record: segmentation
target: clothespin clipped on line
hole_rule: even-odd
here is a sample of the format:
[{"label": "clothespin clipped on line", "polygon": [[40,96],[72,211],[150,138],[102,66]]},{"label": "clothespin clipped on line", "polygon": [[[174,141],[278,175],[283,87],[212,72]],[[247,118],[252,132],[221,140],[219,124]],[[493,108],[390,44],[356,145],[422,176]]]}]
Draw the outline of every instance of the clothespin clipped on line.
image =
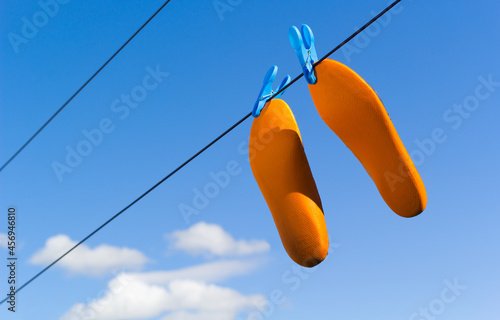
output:
[{"label": "clothespin clipped on line", "polygon": [[318,59],[314,43],[315,43],[314,36],[312,31],[308,25],[304,24],[301,27],[301,32],[299,32],[298,28],[294,26],[290,27],[289,32],[289,40],[296,53],[297,56],[302,66],[303,71],[306,81],[310,84],[315,84],[317,81],[314,71],[313,65]]},{"label": "clothespin clipped on line", "polygon": [[[269,69],[264,78],[263,85],[261,89],[257,100],[253,108],[252,113],[253,117],[258,117],[261,111],[273,95],[275,91],[272,90],[272,85],[276,76],[278,69],[279,68],[275,65]],[[291,77],[287,75],[283,80],[279,86],[276,92],[278,92],[284,87],[291,81]],[[279,98],[284,92],[284,91],[274,97],[275,98]]]}]

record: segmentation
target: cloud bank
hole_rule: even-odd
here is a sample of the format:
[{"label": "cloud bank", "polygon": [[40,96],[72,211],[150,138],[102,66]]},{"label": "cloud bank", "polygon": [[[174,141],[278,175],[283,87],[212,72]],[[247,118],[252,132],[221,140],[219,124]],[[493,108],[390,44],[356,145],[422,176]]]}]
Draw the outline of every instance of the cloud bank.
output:
[{"label": "cloud bank", "polygon": [[[98,246],[92,249],[83,244],[58,262],[56,265],[72,273],[92,276],[96,276],[108,273],[115,270],[124,268],[134,270],[140,270],[148,260],[144,254],[137,250],[124,247],[120,248],[104,244]],[[73,241],[66,235],[61,234],[52,237],[47,240],[44,247],[34,254],[30,259],[30,263],[44,266],[51,263],[61,255],[78,243]]]},{"label": "cloud bank", "polygon": [[[59,320],[82,320],[86,319],[103,320],[135,320],[148,319],[171,320],[233,320],[241,313],[266,302],[265,297],[259,294],[244,294],[234,289],[221,285],[221,282],[233,277],[249,274],[262,264],[262,259],[241,257],[268,251],[270,247],[265,240],[236,240],[219,225],[200,222],[185,230],[179,230],[165,236],[170,241],[171,248],[204,257],[220,257],[235,256],[239,259],[229,260],[220,260],[172,270],[161,270],[145,272],[123,272],[111,279],[104,290],[87,299],[85,303],[75,303]],[[65,267],[75,272],[91,267],[97,272],[109,268],[96,263],[106,261],[113,265],[137,260],[137,266],[141,266],[147,260],[139,251],[123,248],[115,248],[102,245],[93,249],[86,247],[81,252],[77,252],[66,262]],[[49,239],[44,247],[31,259],[35,262],[46,262],[75,243],[67,237],[60,235]],[[99,259],[105,253],[107,258]],[[80,267],[83,262],[86,267]]]},{"label": "cloud bank", "polygon": [[7,248],[7,243],[8,241],[7,234],[1,233],[0,234],[0,248]]},{"label": "cloud bank", "polygon": [[242,239],[236,240],[220,226],[216,224],[212,224],[200,222],[185,230],[176,231],[166,236],[166,238],[172,241],[171,248],[184,251],[193,255],[218,256],[240,256],[249,255],[266,252],[270,250],[270,244],[264,240],[257,240],[253,239],[248,241]]}]

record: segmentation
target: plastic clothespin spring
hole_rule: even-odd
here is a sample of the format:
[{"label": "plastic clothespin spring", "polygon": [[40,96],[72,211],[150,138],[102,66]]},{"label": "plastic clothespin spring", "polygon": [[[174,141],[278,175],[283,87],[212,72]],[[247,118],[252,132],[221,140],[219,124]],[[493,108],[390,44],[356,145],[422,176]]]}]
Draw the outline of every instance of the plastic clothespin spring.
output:
[{"label": "plastic clothespin spring", "polygon": [[[276,76],[278,69],[279,68],[275,65],[269,69],[264,78],[263,85],[259,93],[259,95],[252,112],[253,117],[258,117],[261,111],[265,105],[270,99],[274,94],[274,93],[279,91],[289,83],[291,79],[288,75],[283,79],[276,92],[272,90],[272,85]],[[279,98],[284,92],[284,91],[273,97],[274,98]]]},{"label": "plastic clothespin spring", "polygon": [[306,81],[310,84],[315,84],[317,81],[314,71],[313,65],[318,59],[315,47],[315,42],[313,33],[309,26],[303,24],[301,27],[301,32],[299,32],[298,28],[294,26],[290,27],[289,32],[289,40],[291,44],[295,51],[300,63],[301,63],[303,71]]}]

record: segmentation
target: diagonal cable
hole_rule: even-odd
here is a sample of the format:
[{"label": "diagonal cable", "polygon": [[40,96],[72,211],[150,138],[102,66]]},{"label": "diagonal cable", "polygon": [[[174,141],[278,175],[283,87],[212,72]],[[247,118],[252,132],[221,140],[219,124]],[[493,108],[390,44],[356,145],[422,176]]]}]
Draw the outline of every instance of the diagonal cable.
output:
[{"label": "diagonal cable", "polygon": [[166,6],[171,0],[167,0],[138,30],[107,60],[78,90],[47,120],[18,150],[11,156],[11,158],[0,167],[0,172],[30,143],[60,112],[85,88],[98,74],[136,35]]},{"label": "diagonal cable", "polygon": [[[193,160],[242,123],[250,117],[253,114],[250,112],[208,144],[175,169],[149,189],[137,198],[92,232],[70,249],[53,262],[38,273],[16,290],[16,293],[25,287],[38,277],[79,246],[132,206],[143,198],[152,191]],[[316,65],[320,63],[335,52],[378,19],[396,5],[403,0],[396,0],[390,5],[367,23],[329,52],[314,64]],[[274,94],[271,99],[286,89],[303,76],[303,74],[301,74],[296,77],[288,84]],[[8,298],[3,299],[0,304],[4,303]]]}]

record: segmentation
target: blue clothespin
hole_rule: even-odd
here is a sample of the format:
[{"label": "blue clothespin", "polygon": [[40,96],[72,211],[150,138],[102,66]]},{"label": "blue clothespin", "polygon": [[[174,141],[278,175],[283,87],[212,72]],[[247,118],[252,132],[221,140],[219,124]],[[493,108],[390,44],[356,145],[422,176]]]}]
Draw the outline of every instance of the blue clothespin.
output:
[{"label": "blue clothespin", "polygon": [[[275,93],[272,89],[272,85],[278,71],[278,67],[274,64],[267,72],[263,82],[263,85],[260,91],[259,96],[253,108],[252,113],[253,117],[258,117],[261,111],[273,95]],[[281,83],[276,92],[280,91],[284,87],[290,82],[291,78],[287,75]],[[273,98],[278,98],[285,92],[283,91]]]},{"label": "blue clothespin", "polygon": [[297,55],[302,66],[303,72],[307,82],[310,84],[315,84],[317,81],[314,71],[313,65],[318,59],[314,43],[315,43],[314,36],[311,29],[307,25],[303,24],[301,27],[301,32],[300,34],[298,28],[294,26],[290,27],[289,32],[289,40]]}]

